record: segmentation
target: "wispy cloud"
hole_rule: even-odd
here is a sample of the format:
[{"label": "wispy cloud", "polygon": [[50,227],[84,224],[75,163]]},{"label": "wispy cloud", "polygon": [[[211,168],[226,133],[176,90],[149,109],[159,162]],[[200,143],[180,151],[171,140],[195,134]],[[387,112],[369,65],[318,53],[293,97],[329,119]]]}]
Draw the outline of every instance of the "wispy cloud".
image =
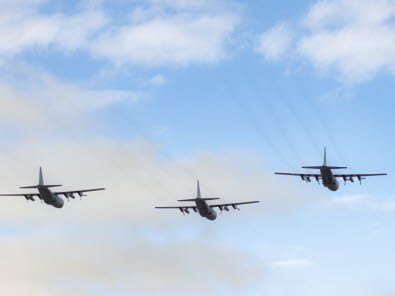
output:
[{"label": "wispy cloud", "polygon": [[[215,243],[208,244],[200,239],[181,240],[160,244],[144,238],[135,231],[121,232],[126,238],[119,241],[108,232],[98,234],[85,229],[89,235],[75,235],[71,229],[58,224],[58,229],[64,233],[60,236],[55,228],[46,226],[15,237],[2,237],[0,251],[5,256],[0,268],[2,292],[17,296],[33,291],[38,295],[70,295],[86,295],[91,290],[111,291],[111,294],[122,293],[142,293],[146,295],[185,295],[185,293],[198,296],[199,292],[190,288],[198,285],[203,285],[212,292],[229,291],[242,288],[255,281],[263,279],[264,270],[254,258],[237,250]],[[204,263],[211,264],[209,269]],[[94,293],[95,296],[103,293]]]},{"label": "wispy cloud", "polygon": [[333,203],[339,205],[351,206],[359,203],[367,199],[365,195],[346,195],[348,196],[343,196],[337,197],[333,199]]},{"label": "wispy cloud", "polygon": [[23,3],[3,5],[0,14],[2,20],[0,23],[0,57],[4,57],[13,56],[27,50],[47,50],[51,47],[66,51],[82,48],[88,46],[88,41],[94,33],[108,23],[108,19],[102,11],[94,10],[85,10],[79,13],[72,15],[68,15],[56,13],[50,14],[42,13],[40,7],[47,1],[19,1]]},{"label": "wispy cloud", "polygon": [[74,120],[78,124],[91,119],[89,115],[115,104],[128,102],[133,103],[141,100],[145,98],[146,94],[141,91],[130,91],[115,89],[106,89],[94,88],[78,83],[65,81],[47,73],[25,65],[22,66],[18,63],[9,63],[10,71],[0,71],[0,122],[7,124],[14,124],[14,127],[37,128],[35,127],[54,129],[74,124]]},{"label": "wispy cloud", "polygon": [[281,23],[274,26],[274,27],[263,33],[259,36],[256,48],[257,51],[265,56],[268,60],[278,60],[283,57],[283,56],[287,51],[291,45],[293,36],[293,30],[289,27],[287,23]]},{"label": "wispy cloud", "polygon": [[240,21],[236,13],[230,10],[212,11],[209,3],[199,1],[198,9],[193,5],[186,5],[183,1],[178,1],[177,10],[170,13],[168,8],[176,5],[166,1],[155,1],[156,6],[152,6],[148,8],[137,7],[132,10],[132,18],[129,23],[114,27],[101,34],[91,43],[90,50],[96,55],[108,59],[117,64],[127,63],[148,66],[157,66],[164,65],[179,66],[197,63],[212,63],[223,59],[227,54],[227,41]]},{"label": "wispy cloud", "polygon": [[[380,72],[395,73],[395,25],[393,19],[395,15],[395,5],[393,1],[383,0],[365,0],[361,1],[353,0],[321,0],[310,7],[299,23],[288,25],[295,28],[296,37],[293,45],[289,47],[289,56],[296,60],[301,58],[308,61],[319,71],[335,75],[345,82],[353,83],[370,79]],[[287,44],[287,35],[278,30],[283,25],[276,25],[266,33],[268,39],[274,33],[272,48],[277,48],[274,52],[278,54],[283,52],[284,44]],[[268,56],[268,49],[262,52],[269,58],[277,57],[273,53]]]},{"label": "wispy cloud", "polygon": [[275,261],[271,263],[272,266],[282,268],[304,267],[314,264],[309,260],[305,259],[293,259],[289,260]]},{"label": "wispy cloud", "polygon": [[43,10],[48,1],[22,1],[18,5],[4,4],[0,13],[0,58],[5,59],[27,51],[45,51],[52,50],[67,53],[82,49],[94,56],[107,60],[116,65],[131,64],[145,66],[182,66],[199,63],[215,63],[228,55],[228,42],[239,23],[239,18],[237,10],[233,5],[224,5],[222,1],[157,1],[135,2],[132,7],[128,6],[119,12],[122,16],[115,16],[102,4],[80,6],[75,13],[52,12]]}]

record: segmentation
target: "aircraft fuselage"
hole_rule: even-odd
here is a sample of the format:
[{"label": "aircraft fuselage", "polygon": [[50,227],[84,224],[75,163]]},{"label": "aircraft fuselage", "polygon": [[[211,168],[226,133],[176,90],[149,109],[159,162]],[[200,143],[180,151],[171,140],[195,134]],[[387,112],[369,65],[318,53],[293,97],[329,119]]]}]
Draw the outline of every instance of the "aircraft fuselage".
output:
[{"label": "aircraft fuselage", "polygon": [[48,189],[48,187],[42,185],[38,185],[37,189],[38,189],[39,192],[42,199],[46,204],[51,205],[57,208],[62,208],[64,204],[64,200],[58,196],[54,194],[51,190]]},{"label": "aircraft fuselage", "polygon": [[213,209],[208,205],[206,201],[200,198],[197,198],[195,201],[197,208],[198,211],[201,216],[207,218],[207,219],[212,221],[216,219],[217,218],[217,214],[214,209]]},{"label": "aircraft fuselage", "polygon": [[322,181],[323,185],[332,191],[337,191],[339,188],[339,184],[336,178],[333,174],[330,168],[326,168],[324,167],[320,169],[321,173]]}]

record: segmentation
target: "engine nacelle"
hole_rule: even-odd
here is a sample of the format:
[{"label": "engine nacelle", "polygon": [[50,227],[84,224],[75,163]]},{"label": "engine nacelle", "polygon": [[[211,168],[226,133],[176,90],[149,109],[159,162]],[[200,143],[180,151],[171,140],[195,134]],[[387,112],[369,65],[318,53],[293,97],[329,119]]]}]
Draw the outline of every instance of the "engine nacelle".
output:
[{"label": "engine nacelle", "polygon": [[188,209],[186,207],[184,210],[188,215],[190,213]]},{"label": "engine nacelle", "polygon": [[229,211],[229,208],[226,206],[224,206],[224,210]]},{"label": "engine nacelle", "polygon": [[311,182],[310,176],[306,176],[305,178],[306,182]]},{"label": "engine nacelle", "polygon": [[34,197],[31,195],[25,195],[25,199],[28,200],[35,201]]}]

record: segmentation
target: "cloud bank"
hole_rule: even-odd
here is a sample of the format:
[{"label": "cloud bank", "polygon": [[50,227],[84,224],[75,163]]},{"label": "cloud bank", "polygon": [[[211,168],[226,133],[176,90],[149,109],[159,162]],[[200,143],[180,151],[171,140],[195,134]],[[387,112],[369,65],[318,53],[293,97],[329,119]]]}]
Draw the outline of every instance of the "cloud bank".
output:
[{"label": "cloud bank", "polygon": [[59,12],[44,12],[48,1],[27,1],[23,0],[13,4],[6,3],[0,13],[0,55],[3,59],[27,52],[36,52],[53,50],[67,53],[82,50],[97,58],[104,59],[113,64],[119,65],[128,64],[153,67],[162,66],[184,66],[192,64],[205,64],[214,63],[228,56],[229,41],[239,23],[238,12],[230,2],[225,5],[222,1],[192,1],[188,3],[184,1],[136,1],[132,7],[124,9],[115,16],[104,4],[84,5],[74,13],[70,14]]},{"label": "cloud bank", "polygon": [[[102,295],[91,291],[98,289],[115,293],[142,293],[146,295],[180,295],[194,293],[190,286],[203,285],[215,294],[242,292],[253,282],[265,279],[266,263],[252,254],[247,254],[236,246],[230,246],[216,235],[229,223],[252,223],[262,214],[300,204],[303,200],[277,184],[273,176],[256,166],[256,161],[246,162],[244,155],[232,154],[232,158],[204,152],[184,159],[165,160],[158,156],[158,146],[148,142],[115,142],[110,140],[89,138],[85,141],[55,141],[42,143],[38,141],[24,142],[15,146],[9,145],[0,149],[0,164],[5,169],[2,179],[2,192],[22,191],[16,188],[21,185],[32,185],[36,183],[38,170],[31,169],[43,165],[45,183],[64,183],[66,189],[70,189],[105,186],[108,190],[90,194],[82,200],[72,200],[60,211],[39,202],[27,203],[23,198],[2,198],[0,210],[0,252],[5,256],[0,270],[2,290],[14,295],[24,295],[27,290],[35,291],[40,295],[61,295],[72,292],[76,295]],[[201,177],[203,196],[216,196],[218,192],[227,201],[250,199],[259,199],[263,204],[224,214],[219,217],[221,223],[214,224],[195,215],[183,216],[178,212],[161,212],[153,210],[155,205],[175,203],[178,197],[193,197],[195,193],[195,176]],[[284,196],[292,196],[293,201],[289,200]]]}]

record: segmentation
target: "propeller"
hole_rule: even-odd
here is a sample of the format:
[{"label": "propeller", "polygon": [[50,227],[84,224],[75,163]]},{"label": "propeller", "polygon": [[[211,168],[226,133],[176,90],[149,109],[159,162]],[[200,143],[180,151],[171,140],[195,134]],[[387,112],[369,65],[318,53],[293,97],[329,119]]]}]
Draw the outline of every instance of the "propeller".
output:
[{"label": "propeller", "polygon": [[366,179],[366,178],[359,176],[357,176],[358,179],[360,183],[361,186],[362,184],[362,180],[365,179]]},{"label": "propeller", "polygon": [[232,205],[232,206],[235,210],[237,210],[235,209],[240,210],[237,206],[238,205]]}]

